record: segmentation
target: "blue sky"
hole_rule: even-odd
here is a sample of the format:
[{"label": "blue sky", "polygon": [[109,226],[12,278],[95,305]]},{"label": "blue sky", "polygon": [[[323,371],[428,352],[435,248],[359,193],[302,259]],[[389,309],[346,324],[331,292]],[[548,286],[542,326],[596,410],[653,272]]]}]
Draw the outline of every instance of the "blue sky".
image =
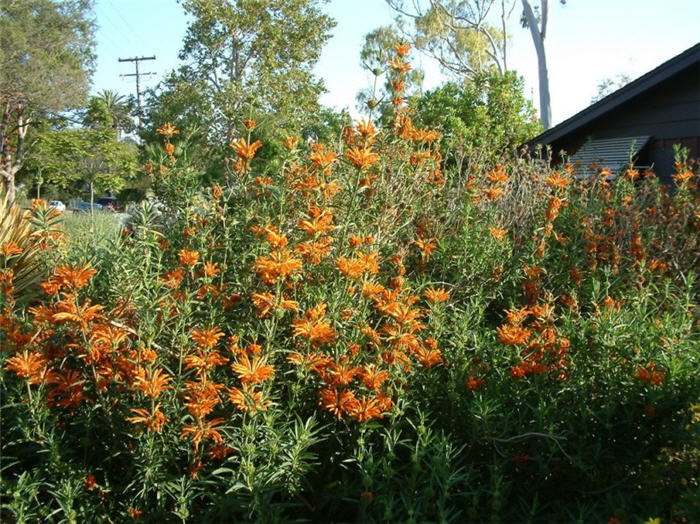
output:
[{"label": "blue sky", "polygon": [[[636,78],[699,41],[700,2],[696,0],[667,0],[662,7],[657,0],[569,0],[565,6],[551,0],[551,14],[546,43],[554,124],[588,106],[601,79],[624,73]],[[177,55],[188,23],[181,6],[175,0],[96,0],[95,14],[99,28],[97,34],[97,67],[93,80],[93,90],[112,89],[124,94],[135,93],[134,77],[120,78],[120,74],[133,73],[133,63],[118,63],[118,58],[156,55],[156,61],[142,62],[142,71],[152,71],[158,74],[144,79],[143,84],[147,87],[156,85],[160,77],[178,65]],[[316,68],[316,74],[324,79],[328,92],[322,96],[322,103],[339,109],[347,106],[357,116],[354,98],[358,90],[370,85],[370,78],[360,67],[359,54],[365,34],[377,27],[391,22],[394,15],[383,0],[331,0],[325,9],[338,22]],[[525,77],[527,97],[537,102],[537,62],[529,33],[518,25],[514,15],[511,25],[512,40],[508,52],[509,66]],[[425,88],[435,87],[446,79],[432,60],[415,53],[414,62],[426,71]]]}]

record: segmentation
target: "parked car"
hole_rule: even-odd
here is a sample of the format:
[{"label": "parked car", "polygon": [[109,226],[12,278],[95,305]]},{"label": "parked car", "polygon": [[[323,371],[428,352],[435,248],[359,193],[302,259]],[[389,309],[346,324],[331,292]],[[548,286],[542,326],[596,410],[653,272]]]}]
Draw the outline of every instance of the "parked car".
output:
[{"label": "parked car", "polygon": [[65,212],[66,210],[66,206],[62,201],[58,200],[51,200],[53,201],[49,201],[48,206],[49,208],[53,208],[61,212]]},{"label": "parked car", "polygon": [[115,197],[101,197],[97,199],[97,204],[101,205],[103,208],[115,211],[121,210]]},{"label": "parked car", "polygon": [[[88,202],[80,202],[77,207],[76,210],[80,212],[90,212],[91,206],[92,205]],[[93,210],[98,211],[103,209],[103,205],[96,203],[94,204],[93,205]]]}]

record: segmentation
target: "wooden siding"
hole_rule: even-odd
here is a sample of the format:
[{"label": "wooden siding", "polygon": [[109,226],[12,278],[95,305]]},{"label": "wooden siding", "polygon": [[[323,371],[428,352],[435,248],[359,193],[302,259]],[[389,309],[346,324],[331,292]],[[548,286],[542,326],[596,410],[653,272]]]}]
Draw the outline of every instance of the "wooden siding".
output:
[{"label": "wooden siding", "polygon": [[647,135],[652,136],[652,140],[640,157],[638,164],[653,163],[654,169],[663,181],[668,181],[673,170],[673,144],[678,143],[689,148],[691,158],[700,158],[700,64],[696,63],[690,67],[605,114],[586,125],[552,143],[554,153],[564,150],[571,156],[589,139],[598,139]]}]

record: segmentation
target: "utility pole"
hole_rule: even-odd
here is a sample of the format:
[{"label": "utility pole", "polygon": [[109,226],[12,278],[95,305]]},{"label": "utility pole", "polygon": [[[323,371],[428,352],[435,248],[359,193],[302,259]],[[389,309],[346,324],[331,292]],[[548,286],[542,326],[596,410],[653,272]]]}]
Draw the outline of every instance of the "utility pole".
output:
[{"label": "utility pole", "polygon": [[121,77],[127,77],[136,76],[136,85],[137,103],[138,111],[137,115],[138,121],[138,129],[141,130],[142,107],[141,100],[140,77],[143,76],[153,75],[157,74],[153,72],[141,73],[139,70],[139,61],[156,60],[156,56],[152,56],[148,57],[143,57],[121,58],[118,59],[119,62],[134,62],[135,66],[135,73],[129,74],[122,74]]}]

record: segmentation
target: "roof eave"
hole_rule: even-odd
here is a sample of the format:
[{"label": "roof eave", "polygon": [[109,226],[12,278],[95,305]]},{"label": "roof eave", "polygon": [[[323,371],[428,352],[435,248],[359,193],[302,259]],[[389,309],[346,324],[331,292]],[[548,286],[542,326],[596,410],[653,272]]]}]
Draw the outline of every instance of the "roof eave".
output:
[{"label": "roof eave", "polygon": [[589,123],[595,119],[629,101],[647,90],[652,88],[676,74],[700,61],[700,42],[689,49],[665,62],[654,69],[590,106],[577,113],[571,117],[527,142],[526,145],[531,147],[536,144],[549,144],[577,129]]}]

